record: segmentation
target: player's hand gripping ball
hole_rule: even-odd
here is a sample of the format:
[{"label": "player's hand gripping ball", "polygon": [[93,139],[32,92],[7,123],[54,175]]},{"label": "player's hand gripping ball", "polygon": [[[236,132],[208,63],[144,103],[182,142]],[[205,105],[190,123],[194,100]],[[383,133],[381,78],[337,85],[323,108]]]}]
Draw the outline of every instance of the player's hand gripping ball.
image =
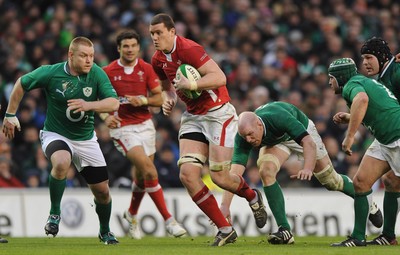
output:
[{"label": "player's hand gripping ball", "polygon": [[[182,75],[183,75],[190,81],[196,81],[200,79],[201,77],[200,73],[197,70],[197,69],[192,66],[188,64],[181,64],[178,69],[181,71]],[[192,90],[188,90],[184,89],[186,90],[181,90],[182,92],[187,98],[194,99],[198,98],[201,95],[202,91]],[[180,79],[179,75],[181,74],[178,71],[176,74],[176,79]]]}]

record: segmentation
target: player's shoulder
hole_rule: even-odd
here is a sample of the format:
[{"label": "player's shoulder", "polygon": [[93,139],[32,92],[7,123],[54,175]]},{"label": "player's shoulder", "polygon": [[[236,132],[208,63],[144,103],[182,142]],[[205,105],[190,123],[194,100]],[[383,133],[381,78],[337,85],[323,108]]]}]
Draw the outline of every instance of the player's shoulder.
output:
[{"label": "player's shoulder", "polygon": [[389,67],[388,69],[390,70],[392,75],[400,75],[400,62],[394,62],[393,60],[393,62]]},{"label": "player's shoulder", "polygon": [[177,45],[177,49],[180,50],[189,50],[193,48],[194,47],[201,47],[202,49],[202,46],[196,42],[192,40],[181,36],[177,36],[177,40],[176,41]]},{"label": "player's shoulder", "polygon": [[138,65],[142,67],[143,68],[148,68],[150,67],[151,69],[151,64],[145,61],[144,59],[140,58],[138,60]]},{"label": "player's shoulder", "polygon": [[55,70],[53,71],[60,70],[66,70],[66,68],[67,62],[62,62],[58,63],[49,65],[42,65],[40,68],[40,69],[48,71],[46,70]]},{"label": "player's shoulder", "polygon": [[117,60],[115,60],[113,61],[107,65],[101,68],[104,69],[102,70],[108,71],[118,68],[119,66],[117,62],[119,61]]},{"label": "player's shoulder", "polygon": [[58,63],[49,65],[43,65],[39,67],[32,72],[27,74],[28,75],[32,75],[47,76],[49,77],[57,75],[57,76],[61,74],[59,73],[67,73],[66,67],[65,67],[67,62],[60,62],[62,63]]}]

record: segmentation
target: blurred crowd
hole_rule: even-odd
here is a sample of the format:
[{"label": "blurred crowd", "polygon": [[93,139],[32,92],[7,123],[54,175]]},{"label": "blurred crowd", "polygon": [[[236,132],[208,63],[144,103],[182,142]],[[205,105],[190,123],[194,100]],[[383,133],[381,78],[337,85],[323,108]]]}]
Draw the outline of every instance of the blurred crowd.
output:
[{"label": "blurred crowd", "polygon": [[[366,149],[373,139],[364,128],[359,130],[351,158],[341,152],[341,144],[347,126],[336,126],[332,121],[333,114],[338,111],[348,111],[346,103],[332,92],[328,85],[327,66],[334,58],[351,57],[359,64],[359,71],[363,73],[359,50],[364,41],[374,35],[386,39],[393,53],[399,52],[400,32],[400,2],[393,0],[193,0],[0,0],[0,96],[1,100],[0,123],[3,119],[11,90],[18,77],[42,65],[65,61],[69,43],[76,36],[86,36],[95,43],[95,62],[102,67],[118,57],[114,36],[124,28],[134,28],[141,36],[142,58],[149,62],[154,51],[148,28],[152,16],[161,12],[171,14],[176,23],[177,33],[201,44],[226,74],[232,102],[238,113],[248,110],[253,110],[265,103],[278,100],[292,103],[305,112],[315,123],[337,171],[341,173],[353,176]],[[10,142],[0,134],[0,187],[46,187],[50,166],[41,150],[37,132],[43,127],[46,111],[46,103],[43,90],[34,90],[26,94],[17,114],[23,130]],[[170,117],[166,117],[157,109],[153,109],[157,133],[157,149],[155,164],[159,172],[160,183],[165,189],[180,187],[179,170],[176,164],[178,157],[177,132],[179,128],[181,115],[186,106],[179,102]],[[104,123],[96,119],[96,130],[100,144],[108,164],[111,186],[130,188],[130,163],[114,147]],[[293,157],[283,167],[278,176],[278,180],[283,187],[320,187],[317,181],[308,182],[291,180],[289,176],[300,169],[302,162]],[[254,187],[262,186],[254,160],[250,160],[246,173],[247,180]],[[72,166],[67,182],[69,187],[78,187],[85,184]],[[206,169],[203,177],[208,178]]]}]

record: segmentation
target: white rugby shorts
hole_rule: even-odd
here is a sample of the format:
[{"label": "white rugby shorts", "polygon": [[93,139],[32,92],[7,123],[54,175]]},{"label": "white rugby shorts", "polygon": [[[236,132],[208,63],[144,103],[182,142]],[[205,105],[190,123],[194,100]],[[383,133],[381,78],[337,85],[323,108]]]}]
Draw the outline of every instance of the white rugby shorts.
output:
[{"label": "white rugby shorts", "polygon": [[[321,159],[327,155],[328,154],[324,144],[312,120],[309,120],[309,125],[308,123],[307,131],[314,141],[316,145],[317,152],[317,156],[316,158],[317,160]],[[288,140],[290,141],[283,142],[275,146],[281,149],[290,155],[291,153],[296,154],[299,160],[304,160],[304,155],[303,157],[304,152],[303,147],[293,140]]]},{"label": "white rugby shorts", "polygon": [[181,127],[179,131],[179,137],[183,134],[196,132],[197,133],[202,133],[207,139],[210,143],[221,146],[230,148],[234,148],[234,139],[237,132],[237,127],[238,117],[235,110],[234,106],[227,102],[226,104],[216,107],[216,110],[211,109],[207,114],[203,115],[195,115],[191,114],[186,111],[182,114],[181,123]]},{"label": "white rugby shorts", "polygon": [[400,177],[400,140],[395,141],[390,144],[386,145],[380,143],[376,138],[371,145],[370,145],[365,154],[366,155],[370,156],[377,159],[388,162],[389,165],[394,172],[396,176]]},{"label": "white rugby shorts", "polygon": [[156,131],[152,120],[150,119],[138,124],[124,126],[120,128],[110,129],[110,135],[114,142],[115,147],[125,156],[127,152],[136,146],[142,146],[147,156],[153,155],[156,151],[155,145]]},{"label": "white rugby shorts", "polygon": [[40,130],[40,138],[42,146],[42,150],[45,152],[48,145],[52,142],[56,140],[60,140],[65,142],[69,147],[72,153],[72,161],[76,168],[79,172],[85,167],[89,166],[96,167],[101,167],[106,166],[105,159],[98,143],[96,134],[95,132],[92,139],[84,141],[74,141],[69,139],[54,132]]}]

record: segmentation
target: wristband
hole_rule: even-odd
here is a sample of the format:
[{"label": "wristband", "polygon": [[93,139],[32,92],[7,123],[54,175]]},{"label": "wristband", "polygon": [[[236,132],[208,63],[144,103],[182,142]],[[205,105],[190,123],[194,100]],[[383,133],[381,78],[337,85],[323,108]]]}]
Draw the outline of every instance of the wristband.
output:
[{"label": "wristband", "polygon": [[143,105],[148,105],[148,100],[145,96],[141,95],[138,96],[138,97],[142,104]]},{"label": "wristband", "polygon": [[197,81],[190,81],[190,90],[193,91],[198,89]]},{"label": "wristband", "polygon": [[110,115],[107,113],[100,113],[99,116],[103,121]]},{"label": "wristband", "polygon": [[14,117],[17,115],[15,114],[5,113],[5,117]]}]

